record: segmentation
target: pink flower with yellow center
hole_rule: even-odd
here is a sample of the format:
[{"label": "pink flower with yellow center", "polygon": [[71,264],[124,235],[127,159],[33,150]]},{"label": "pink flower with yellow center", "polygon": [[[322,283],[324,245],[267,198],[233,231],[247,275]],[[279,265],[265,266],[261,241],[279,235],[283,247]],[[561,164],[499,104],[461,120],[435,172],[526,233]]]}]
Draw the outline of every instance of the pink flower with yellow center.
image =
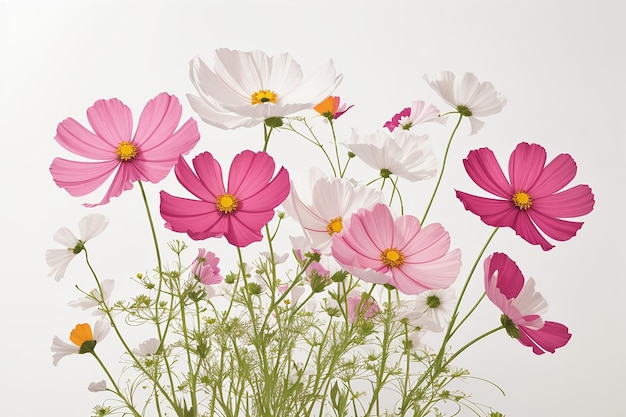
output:
[{"label": "pink flower with yellow center", "polygon": [[180,183],[199,200],[173,196],[162,190],[160,212],[168,228],[177,232],[187,233],[193,240],[201,240],[213,237],[225,237],[232,244],[238,247],[244,247],[253,242],[262,240],[261,228],[273,218],[275,208],[290,194],[289,174],[283,166],[274,177],[275,163],[271,156],[264,152],[254,152],[247,150],[235,156],[230,168],[227,189],[224,185],[221,166],[209,152],[201,153],[192,160],[195,173],[181,156],[175,167],[175,174]]},{"label": "pink flower with yellow center", "polygon": [[354,106],[352,105],[348,106],[344,103],[340,105],[340,96],[330,96],[313,108],[316,111],[322,116],[326,118],[331,121],[337,119],[351,108]]},{"label": "pink flower with yellow center", "polygon": [[66,119],[58,125],[55,140],[66,149],[80,156],[94,161],[75,161],[62,158],[55,158],[50,167],[55,183],[73,196],[84,196],[96,190],[113,174],[113,179],[103,199],[99,203],[83,205],[91,207],[108,203],[110,198],[119,196],[123,191],[131,189],[134,181],[159,182],[168,174],[180,155],[188,153],[196,144],[200,137],[196,122],[191,118],[176,131],[182,112],[182,107],[176,97],[163,92],[149,101],[143,110],[134,135],[131,110],[118,99],[98,100],[87,111],[87,118],[95,134],[71,118]]},{"label": "pink flower with yellow center", "polygon": [[418,294],[429,289],[438,288],[446,288],[454,282],[459,272],[461,264],[461,252],[457,249],[450,251],[450,238],[448,232],[439,224],[435,223],[422,227],[416,216],[404,215],[394,219],[388,206],[384,204],[378,204],[370,209],[362,209],[352,215],[345,225],[342,233],[333,236],[331,249],[334,257],[340,265],[353,275],[367,282],[381,284],[389,284],[406,294]]},{"label": "pink flower with yellow center", "polygon": [[544,321],[541,316],[547,309],[547,303],[540,293],[535,291],[535,284],[533,278],[526,281],[516,263],[503,253],[495,253],[484,260],[484,276],[486,295],[503,313],[501,321],[508,334],[526,346],[532,347],[534,353],[539,355],[547,352],[554,353],[556,349],[565,345],[571,337],[567,327],[560,323]]},{"label": "pink flower with yellow center", "polygon": [[582,222],[563,220],[584,215],[592,211],[594,204],[594,197],[588,185],[578,185],[563,191],[559,191],[574,179],[577,168],[575,161],[568,154],[560,154],[546,165],[546,150],[539,145],[522,142],[515,149],[510,156],[508,168],[510,181],[506,179],[492,151],[486,148],[471,151],[463,162],[467,173],[478,186],[501,199],[493,199],[471,195],[457,190],[456,195],[463,203],[466,209],[480,216],[481,220],[489,225],[497,227],[510,227],[521,237],[529,243],[541,246],[544,251],[554,248],[539,231],[558,241],[565,241],[573,237],[582,226]]}]

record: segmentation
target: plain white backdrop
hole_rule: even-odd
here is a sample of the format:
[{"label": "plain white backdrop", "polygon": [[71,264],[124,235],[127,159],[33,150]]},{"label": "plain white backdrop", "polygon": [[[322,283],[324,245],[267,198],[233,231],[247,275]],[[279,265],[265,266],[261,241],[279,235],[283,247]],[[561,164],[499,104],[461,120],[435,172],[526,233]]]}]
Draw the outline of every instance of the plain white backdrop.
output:
[{"label": "plain white backdrop", "polygon": [[[84,209],[80,203],[98,201],[103,191],[84,198],[73,198],[55,186],[47,169],[55,156],[70,156],[53,139],[57,124],[68,116],[86,124],[85,110],[97,99],[116,97],[127,103],[137,117],[147,100],[164,90],[180,97],[184,116],[198,120],[202,139],[190,156],[209,149],[226,166],[242,148],[261,149],[261,128],[222,132],[199,121],[184,96],[194,90],[188,76],[188,62],[195,54],[210,62],[214,48],[260,49],[271,55],[289,51],[308,74],[330,57],[345,79],[336,93],[356,106],[337,122],[340,137],[348,135],[352,126],[369,133],[413,100],[423,99],[445,110],[446,106],[421,78],[424,73],[473,71],[481,80],[490,80],[509,100],[503,112],[488,118],[480,134],[468,137],[468,124],[462,126],[452,147],[449,170],[429,220],[443,222],[464,254],[463,276],[490,230],[455,199],[452,188],[479,191],[467,177],[460,162],[469,150],[488,145],[503,162],[520,140],[541,143],[551,158],[560,153],[571,153],[580,168],[573,184],[590,184],[597,202],[578,235],[547,253],[521,240],[511,230],[501,230],[489,249],[507,252],[536,283],[551,306],[545,318],[567,324],[573,336],[566,348],[539,357],[501,332],[466,352],[457,362],[475,375],[498,383],[507,396],[480,381],[467,388],[478,402],[492,405],[508,417],[591,416],[622,417],[625,365],[623,353],[624,253],[623,193],[624,176],[624,49],[626,13],[621,1],[421,1],[177,1],[50,1],[0,0],[0,140],[4,147],[0,178],[2,194],[2,265],[0,414],[13,417],[56,416],[88,416],[93,405],[102,401],[107,394],[87,392],[87,385],[104,377],[90,356],[71,356],[53,367],[49,348],[54,335],[65,337],[76,323],[94,320],[87,314],[66,305],[78,295],[75,284],[91,289],[88,274],[80,262],[73,263],[61,284],[48,277],[43,252],[56,245],[51,237],[61,225],[74,229],[84,214],[100,212],[112,219],[109,228],[92,246],[104,278],[116,278],[121,292],[131,276],[150,267],[153,257],[137,186],[99,209]],[[323,162],[310,157],[312,147],[286,133],[274,136],[268,151],[296,177],[308,166]],[[496,308],[485,302],[470,325],[473,334],[496,326],[500,317]],[[170,176],[160,185],[146,185],[156,209],[160,188],[181,192]],[[440,156],[450,127],[429,131]],[[99,352],[115,361],[116,342],[112,336],[99,345]],[[405,196],[410,207],[421,213],[428,193]],[[216,239],[204,245],[218,252],[227,248]],[[164,238],[182,237],[162,232]]]}]

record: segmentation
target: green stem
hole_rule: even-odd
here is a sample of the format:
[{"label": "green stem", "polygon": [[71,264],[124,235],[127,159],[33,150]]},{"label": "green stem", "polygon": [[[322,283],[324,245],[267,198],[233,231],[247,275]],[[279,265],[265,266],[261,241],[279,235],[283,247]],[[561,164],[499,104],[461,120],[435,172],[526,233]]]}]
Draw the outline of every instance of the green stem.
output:
[{"label": "green stem", "polygon": [[90,352],[97,361],[107,376],[114,388],[114,393],[119,397],[120,397],[126,406],[127,409],[132,412],[135,417],[142,417],[141,415],[135,408],[129,400],[121,391],[110,373],[107,368],[97,354],[93,350]]}]

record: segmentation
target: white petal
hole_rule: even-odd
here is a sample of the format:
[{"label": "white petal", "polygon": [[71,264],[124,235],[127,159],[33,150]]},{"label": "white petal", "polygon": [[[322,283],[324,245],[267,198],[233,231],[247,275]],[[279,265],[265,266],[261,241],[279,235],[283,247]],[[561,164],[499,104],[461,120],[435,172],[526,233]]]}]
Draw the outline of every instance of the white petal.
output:
[{"label": "white petal", "polygon": [[64,357],[73,354],[79,354],[79,347],[73,344],[70,344],[63,341],[57,336],[55,336],[52,343],[51,348],[52,353],[53,351],[53,365],[56,366],[59,361]]},{"label": "white petal", "polygon": [[108,224],[108,221],[104,215],[98,214],[92,214],[82,218],[79,222],[79,230],[82,242],[86,242],[91,239],[103,232],[106,228]]},{"label": "white petal", "polygon": [[107,320],[103,318],[101,319],[100,319],[95,323],[93,335],[96,342],[99,342],[103,340],[109,332],[111,328],[111,326]]},{"label": "white petal", "polygon": [[64,275],[68,266],[73,259],[76,255],[71,250],[65,249],[48,249],[46,252],[46,263],[50,266],[50,270],[48,276],[54,275],[55,280],[58,282]]},{"label": "white petal", "polygon": [[79,240],[68,228],[64,227],[58,230],[53,236],[54,240],[62,245],[66,248],[70,248],[72,249],[75,247]]},{"label": "white petal", "polygon": [[89,392],[96,392],[107,391],[106,381],[104,380],[100,380],[102,381],[95,382],[91,382],[88,387]]}]

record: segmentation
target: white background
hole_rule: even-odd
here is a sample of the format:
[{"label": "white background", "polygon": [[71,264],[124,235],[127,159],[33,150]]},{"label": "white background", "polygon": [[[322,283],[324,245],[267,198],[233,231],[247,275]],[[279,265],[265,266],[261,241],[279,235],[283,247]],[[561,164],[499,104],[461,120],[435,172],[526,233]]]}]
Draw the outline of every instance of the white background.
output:
[{"label": "white background", "polygon": [[[61,225],[76,229],[79,218],[96,211],[111,217],[110,228],[93,242],[94,260],[105,278],[116,278],[122,291],[131,276],[152,266],[153,256],[137,187],[103,207],[89,210],[79,204],[100,200],[103,190],[84,198],[73,198],[53,184],[48,168],[54,156],[70,156],[53,139],[57,124],[68,116],[86,124],[85,111],[96,99],[118,97],[130,107],[137,118],[146,101],[163,90],[181,97],[184,119],[195,116],[184,96],[194,90],[188,78],[188,62],[195,54],[210,62],[214,48],[260,49],[271,55],[289,51],[308,74],[330,57],[345,78],[336,93],[356,106],[336,123],[340,136],[346,137],[352,126],[369,133],[416,98],[447,108],[421,78],[423,73],[435,74],[442,70],[471,71],[491,82],[509,99],[503,112],[484,119],[486,125],[477,136],[468,137],[469,125],[463,125],[453,145],[448,173],[429,220],[443,222],[464,254],[463,277],[490,229],[453,198],[453,187],[476,193],[478,189],[467,177],[460,162],[469,150],[488,145],[503,162],[521,140],[543,144],[550,157],[569,152],[580,166],[573,184],[588,183],[596,196],[595,208],[576,237],[548,252],[527,244],[509,230],[501,230],[489,249],[508,252],[527,277],[532,276],[551,306],[545,318],[567,324],[574,336],[566,347],[540,357],[500,332],[460,356],[458,365],[503,387],[507,396],[480,382],[468,387],[476,401],[495,406],[508,417],[579,416],[622,416],[624,407],[623,305],[625,292],[623,259],[624,129],[624,19],[626,15],[620,1],[395,1],[381,2],[341,1],[133,1],[0,1],[0,116],[2,216],[2,265],[0,414],[4,416],[86,416],[107,394],[87,392],[88,383],[104,377],[89,356],[71,356],[53,368],[49,348],[54,334],[64,337],[76,323],[94,319],[66,303],[79,295],[73,285],[92,288],[82,262],[74,261],[60,285],[47,275],[44,252],[55,245],[51,236]],[[209,149],[227,167],[233,155],[245,148],[261,149],[261,129],[222,131],[199,122],[202,139],[190,156]],[[314,149],[286,132],[275,136],[268,150],[295,175],[302,175]],[[473,335],[498,325],[499,312],[486,302],[469,326]],[[422,212],[431,182],[404,196],[410,207]],[[156,209],[161,187],[181,196],[180,186],[169,177],[163,184],[146,186]],[[435,148],[440,156],[450,127],[431,130]],[[115,360],[116,342],[112,336],[98,346],[103,356]],[[226,257],[226,246],[214,239],[205,245]],[[480,270],[471,294],[480,294]],[[162,232],[164,239],[183,237]],[[375,174],[364,169],[368,180]]]}]

